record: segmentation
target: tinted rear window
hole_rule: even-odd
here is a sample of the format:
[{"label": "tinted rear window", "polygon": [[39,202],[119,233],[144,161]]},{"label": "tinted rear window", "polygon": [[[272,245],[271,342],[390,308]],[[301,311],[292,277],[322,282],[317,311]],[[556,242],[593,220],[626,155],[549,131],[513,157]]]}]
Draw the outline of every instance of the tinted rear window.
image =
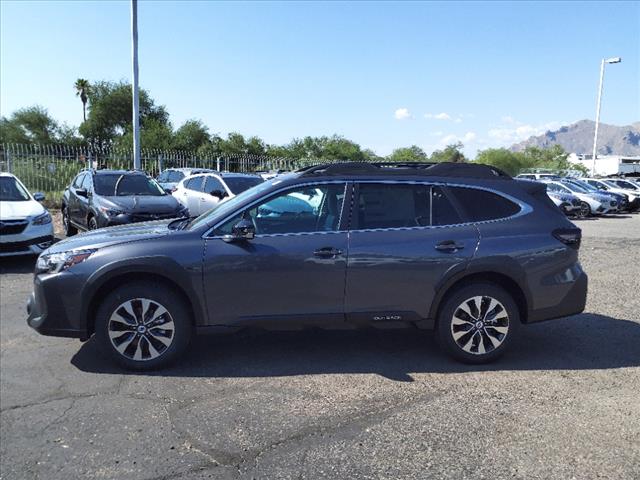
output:
[{"label": "tinted rear window", "polygon": [[472,188],[454,187],[450,187],[449,189],[467,213],[470,221],[481,221],[492,220],[509,217],[519,212],[520,208],[517,204],[501,196],[491,192]]},{"label": "tinted rear window", "polygon": [[370,184],[366,183],[360,185],[357,215],[357,229],[379,229],[439,225],[450,225],[460,223],[459,215],[440,187],[420,184]]}]

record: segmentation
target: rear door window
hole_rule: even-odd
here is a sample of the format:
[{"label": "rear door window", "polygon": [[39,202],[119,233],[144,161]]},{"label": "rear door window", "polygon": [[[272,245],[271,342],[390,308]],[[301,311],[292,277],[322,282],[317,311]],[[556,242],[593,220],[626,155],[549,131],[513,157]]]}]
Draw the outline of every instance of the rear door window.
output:
[{"label": "rear door window", "polygon": [[381,229],[452,225],[461,223],[460,216],[448,198],[442,187],[423,184],[386,184],[364,183],[359,186],[357,209],[354,213],[354,229]]},{"label": "rear door window", "polygon": [[470,221],[476,222],[506,218],[516,214],[520,211],[520,206],[510,200],[495,193],[488,191],[474,188],[456,187],[449,187],[449,190],[460,204],[467,214]]},{"label": "rear door window", "polygon": [[167,182],[172,183],[177,183],[183,179],[184,178],[184,174],[182,172],[178,171],[170,171],[168,175],[168,180],[166,180]]},{"label": "rear door window", "polygon": [[218,190],[227,193],[223,185],[216,177],[210,176],[206,176],[204,184],[204,192],[209,194],[213,191]]}]

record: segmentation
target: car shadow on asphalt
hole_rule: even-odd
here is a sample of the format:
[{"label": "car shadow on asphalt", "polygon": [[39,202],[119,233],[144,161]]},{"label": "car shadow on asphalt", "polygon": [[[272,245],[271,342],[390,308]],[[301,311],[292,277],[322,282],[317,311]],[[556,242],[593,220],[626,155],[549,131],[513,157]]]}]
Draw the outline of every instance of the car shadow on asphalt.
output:
[{"label": "car shadow on asphalt", "polygon": [[640,323],[588,313],[568,318],[523,327],[517,341],[502,359],[490,365],[464,365],[451,360],[437,346],[432,332],[413,329],[340,331],[309,330],[294,332],[243,331],[235,334],[196,337],[185,356],[172,367],[156,372],[128,372],[116,366],[100,354],[92,339],[84,344],[70,362],[80,370],[93,373],[124,374],[177,377],[263,377],[326,374],[342,374],[375,373],[392,380],[411,382],[415,373],[454,373],[496,371],[614,369],[640,366]]}]

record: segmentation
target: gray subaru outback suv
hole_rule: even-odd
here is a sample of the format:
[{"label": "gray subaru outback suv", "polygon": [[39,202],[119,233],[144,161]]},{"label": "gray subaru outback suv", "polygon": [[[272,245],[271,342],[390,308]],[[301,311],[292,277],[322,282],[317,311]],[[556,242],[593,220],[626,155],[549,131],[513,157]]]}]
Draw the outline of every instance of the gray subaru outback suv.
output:
[{"label": "gray subaru outback suv", "polygon": [[548,198],[544,184],[515,180],[496,168],[474,164],[380,164],[344,163],[317,166],[272,179],[222,203],[197,218],[158,221],[96,230],[61,241],[42,253],[37,261],[33,291],[28,302],[28,324],[41,334],[86,339],[95,334],[96,344],[123,367],[143,370],[163,367],[184,353],[193,334],[232,331],[251,326],[298,329],[305,326],[351,328],[400,326],[435,330],[442,348],[462,362],[481,363],[496,359],[511,345],[521,325],[583,312],[588,282],[578,260],[581,233]]}]

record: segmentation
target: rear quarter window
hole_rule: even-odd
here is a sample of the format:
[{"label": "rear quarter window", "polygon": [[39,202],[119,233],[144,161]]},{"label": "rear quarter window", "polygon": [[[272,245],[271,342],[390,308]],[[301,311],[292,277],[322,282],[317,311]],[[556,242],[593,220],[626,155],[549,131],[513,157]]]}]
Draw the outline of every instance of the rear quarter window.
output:
[{"label": "rear quarter window", "polygon": [[506,218],[517,214],[520,210],[520,206],[510,200],[495,193],[484,190],[460,187],[449,187],[450,191],[458,201],[466,213],[470,221],[476,222]]}]

